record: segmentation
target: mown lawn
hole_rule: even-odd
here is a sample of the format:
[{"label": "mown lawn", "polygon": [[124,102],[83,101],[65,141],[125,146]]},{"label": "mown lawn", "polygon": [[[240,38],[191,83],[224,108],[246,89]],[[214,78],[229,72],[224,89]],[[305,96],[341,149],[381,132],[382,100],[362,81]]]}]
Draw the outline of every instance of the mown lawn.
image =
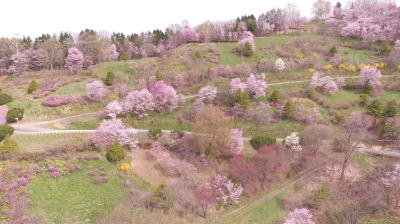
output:
[{"label": "mown lawn", "polygon": [[97,128],[101,122],[101,120],[97,118],[86,118],[88,119],[83,119],[79,121],[73,122],[68,125],[67,125],[66,129],[71,130],[92,130]]},{"label": "mown lawn", "polygon": [[[124,180],[119,176],[119,172],[117,166],[103,159],[97,161],[83,162],[78,162],[78,164],[83,170],[55,179],[51,178],[49,172],[44,173],[35,177],[28,189],[33,193],[29,196],[33,203],[32,211],[44,217],[48,223],[63,223],[67,220],[89,223],[95,223],[96,219],[107,213],[111,212],[118,203],[129,195],[128,189],[123,186]],[[89,172],[100,168],[103,167],[107,177],[110,178],[108,182],[98,185],[92,183],[93,176],[86,174]],[[147,186],[136,178],[132,178],[135,187],[144,188]]]},{"label": "mown lawn", "polygon": [[55,94],[65,96],[71,96],[75,97],[84,96],[86,92],[86,88],[87,82],[85,81],[81,81],[83,82],[74,82],[63,86],[59,88],[55,91]]}]

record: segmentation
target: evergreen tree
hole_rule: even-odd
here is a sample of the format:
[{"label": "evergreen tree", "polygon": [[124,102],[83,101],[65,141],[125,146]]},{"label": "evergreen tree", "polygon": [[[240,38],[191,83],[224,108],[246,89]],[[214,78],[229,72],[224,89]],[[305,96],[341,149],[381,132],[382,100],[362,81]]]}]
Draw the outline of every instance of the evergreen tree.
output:
[{"label": "evergreen tree", "polygon": [[385,109],[383,116],[387,118],[391,117],[395,117],[397,115],[398,111],[398,105],[395,100],[392,100],[388,102]]},{"label": "evergreen tree", "polygon": [[31,94],[36,91],[39,87],[39,85],[35,79],[32,79],[32,80],[29,85],[28,90],[27,89],[28,94]]},{"label": "evergreen tree", "polygon": [[278,103],[281,99],[282,97],[279,91],[278,90],[274,90],[270,97],[270,101],[276,103]]},{"label": "evergreen tree", "polygon": [[111,86],[113,83],[115,79],[115,74],[111,71],[107,73],[106,78],[104,81],[104,84],[108,85],[106,86]]},{"label": "evergreen tree", "polygon": [[126,157],[126,153],[124,149],[117,140],[114,143],[108,151],[106,155],[107,160],[111,162],[117,162],[122,160]]},{"label": "evergreen tree", "polygon": [[250,96],[248,92],[249,91],[238,91],[235,98],[235,103],[239,104],[241,107],[246,108],[250,105]]},{"label": "evergreen tree", "polygon": [[285,104],[283,111],[283,118],[285,119],[289,119],[293,118],[294,114],[296,108],[294,103],[290,100]]},{"label": "evergreen tree", "polygon": [[384,107],[381,101],[377,100],[373,100],[367,107],[367,114],[373,117],[374,117],[374,128],[376,125],[377,119],[383,116],[384,112]]}]

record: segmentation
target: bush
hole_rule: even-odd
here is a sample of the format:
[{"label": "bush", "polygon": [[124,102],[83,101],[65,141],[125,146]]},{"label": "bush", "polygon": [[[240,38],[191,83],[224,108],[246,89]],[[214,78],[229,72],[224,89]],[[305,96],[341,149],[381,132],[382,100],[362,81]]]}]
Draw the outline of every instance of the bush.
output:
[{"label": "bush", "polygon": [[238,54],[245,57],[251,57],[253,55],[254,51],[249,43],[245,43],[245,44],[236,48],[236,50],[237,54]]},{"label": "bush", "polygon": [[8,111],[7,115],[6,120],[7,118],[7,122],[11,123],[12,122],[21,121],[23,118],[24,113],[24,109],[22,108],[12,108]]},{"label": "bush", "polygon": [[275,103],[279,103],[277,102],[281,101],[282,97],[279,91],[278,90],[274,90],[270,97],[270,101]]},{"label": "bush", "polygon": [[8,136],[12,135],[14,132],[14,128],[8,125],[0,125],[0,142],[2,141]]},{"label": "bush", "polygon": [[391,51],[391,49],[387,43],[386,43],[382,45],[379,50],[379,54],[383,56],[387,56]]},{"label": "bush", "polygon": [[3,105],[8,103],[12,101],[13,99],[11,96],[5,93],[0,93],[0,105]]},{"label": "bush", "polygon": [[369,96],[366,94],[361,94],[359,97],[360,101],[359,104],[363,106],[367,105],[369,101]]},{"label": "bush", "polygon": [[363,88],[363,92],[364,94],[368,94],[368,95],[372,93],[373,89],[374,88],[370,85],[366,84]]},{"label": "bush", "polygon": [[39,89],[39,85],[35,79],[31,79],[33,80],[31,81],[27,90],[27,91],[28,94],[32,94],[34,92],[38,89]]},{"label": "bush", "polygon": [[296,110],[296,107],[294,103],[290,100],[285,104],[283,112],[283,118],[286,119],[292,119]]},{"label": "bush", "polygon": [[148,135],[152,138],[157,138],[161,136],[162,132],[162,130],[158,128],[151,128],[150,130],[149,128]]},{"label": "bush", "polygon": [[120,142],[116,141],[114,143],[108,151],[106,155],[107,160],[111,162],[117,162],[122,160],[126,157],[126,153],[124,149],[119,143]]},{"label": "bush", "polygon": [[104,81],[104,84],[108,86],[111,86],[113,83],[115,79],[115,74],[111,71],[107,73],[106,78]]},{"label": "bush", "polygon": [[338,53],[338,51],[336,47],[334,46],[332,47],[331,47],[329,51],[330,53],[330,54],[334,55]]},{"label": "bush", "polygon": [[248,92],[246,91],[238,91],[235,97],[235,103],[239,104],[241,107],[246,108],[250,105],[250,96]]},{"label": "bush", "polygon": [[272,145],[276,143],[276,138],[272,136],[267,135],[263,135],[261,136],[256,136],[251,138],[250,143],[251,145],[254,149],[258,149],[265,145]]},{"label": "bush", "polygon": [[122,52],[121,56],[120,54],[120,59],[126,61],[126,60],[130,60],[130,57],[128,52]]},{"label": "bush", "polygon": [[0,153],[1,157],[0,158],[5,154],[11,152],[17,151],[19,148],[19,147],[16,141],[10,138],[11,137],[6,137],[4,141],[0,147]]}]

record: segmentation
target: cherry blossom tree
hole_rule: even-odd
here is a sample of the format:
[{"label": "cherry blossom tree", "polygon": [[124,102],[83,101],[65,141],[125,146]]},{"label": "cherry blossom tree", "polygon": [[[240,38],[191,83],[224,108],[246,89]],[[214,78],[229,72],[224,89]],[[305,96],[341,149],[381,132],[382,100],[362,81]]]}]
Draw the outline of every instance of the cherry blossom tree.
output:
[{"label": "cherry blossom tree", "polygon": [[185,27],[181,32],[182,37],[185,43],[186,42],[191,41],[195,41],[199,40],[199,36],[195,30],[189,27]]},{"label": "cherry blossom tree", "polygon": [[103,120],[99,127],[97,128],[95,133],[92,136],[92,140],[96,147],[102,150],[107,150],[113,145],[116,140],[123,146],[127,147],[131,147],[132,143],[134,142],[132,137],[131,137],[130,133],[132,133],[132,129],[126,128],[121,119],[113,118],[109,120]]},{"label": "cherry blossom tree", "polygon": [[228,151],[234,154],[239,154],[242,150],[243,152],[244,147],[243,136],[243,131],[239,129],[232,129],[231,132],[231,140],[229,146]]},{"label": "cherry blossom tree", "polygon": [[213,101],[217,95],[217,88],[212,86],[209,86],[209,85],[200,89],[198,95],[200,100],[204,103],[209,103],[213,102]]},{"label": "cherry blossom tree", "polygon": [[147,89],[144,89],[140,90],[136,90],[129,93],[125,99],[125,101],[123,105],[124,112],[126,113],[131,112],[131,111],[135,113],[139,119],[144,117],[148,115],[148,112],[154,110],[155,108],[155,104],[153,96]]},{"label": "cherry blossom tree", "polygon": [[283,72],[285,70],[286,66],[284,61],[280,58],[278,58],[275,62],[275,67],[276,71],[281,72]]},{"label": "cherry blossom tree", "polygon": [[20,52],[18,52],[14,54],[10,57],[10,63],[11,63],[8,68],[7,72],[13,74],[20,74],[25,71],[29,69],[29,63],[30,65],[32,49],[28,49]]},{"label": "cherry blossom tree", "polygon": [[360,72],[359,83],[365,85],[367,85],[373,87],[380,86],[381,84],[381,80],[382,76],[380,71],[377,68],[373,67],[365,66]]},{"label": "cherry blossom tree", "polygon": [[75,73],[83,68],[84,58],[84,57],[81,51],[77,48],[73,47],[68,49],[68,55],[65,61],[65,68]]},{"label": "cherry blossom tree", "polygon": [[302,151],[302,148],[300,144],[300,139],[297,133],[298,132],[294,132],[290,134],[290,135],[286,137],[284,141],[285,145],[285,147],[289,150],[293,152],[298,152]]},{"label": "cherry blossom tree", "polygon": [[243,192],[243,187],[239,184],[235,184],[225,176],[223,175],[218,174],[206,183],[206,184],[210,186],[216,194],[218,199],[220,203],[225,205],[228,204],[234,203],[238,203],[241,196]]},{"label": "cherry blossom tree", "polygon": [[317,1],[313,3],[313,7],[312,9],[314,14],[317,19],[322,19],[326,18],[329,14],[331,10],[331,6],[330,1],[326,0],[317,0]]},{"label": "cherry blossom tree", "polygon": [[238,47],[242,47],[246,45],[247,44],[253,52],[256,50],[256,44],[255,46],[254,36],[251,32],[247,31],[245,31],[242,35],[243,37],[238,41],[237,45]]},{"label": "cherry blossom tree", "polygon": [[243,83],[240,78],[235,78],[233,79],[232,79],[230,83],[231,91],[233,93],[237,93],[235,92],[240,91],[242,92],[246,90],[247,88],[247,87],[246,83]]},{"label": "cherry blossom tree", "polygon": [[177,109],[180,99],[180,98],[173,87],[165,83],[164,81],[160,80],[155,83],[152,92],[155,103],[155,109],[161,113],[173,111],[176,107]]},{"label": "cherry blossom tree", "polygon": [[316,89],[323,93],[332,94],[338,91],[339,91],[338,85],[336,83],[334,79],[329,76],[324,76],[324,74],[319,72],[315,72],[312,77],[311,84],[310,82],[311,87]]},{"label": "cherry blossom tree", "polygon": [[123,108],[122,107],[118,101],[113,101],[109,103],[106,107],[107,113],[110,117],[115,118],[117,115],[122,113],[123,112]]},{"label": "cherry blossom tree", "polygon": [[109,92],[109,91],[102,81],[97,80],[93,80],[87,84],[86,89],[86,97],[91,100],[96,101],[100,101],[104,99],[108,96]]},{"label": "cherry blossom tree", "polygon": [[257,79],[254,74],[251,74],[247,79],[246,85],[249,92],[252,96],[253,98],[257,99],[262,96],[265,96],[265,89],[267,88],[267,84],[265,80],[265,74],[261,74],[260,79]]},{"label": "cherry blossom tree", "polygon": [[315,224],[315,223],[312,219],[313,217],[309,209],[305,208],[301,208],[299,209],[295,209],[289,213],[288,217],[285,221],[284,224]]}]

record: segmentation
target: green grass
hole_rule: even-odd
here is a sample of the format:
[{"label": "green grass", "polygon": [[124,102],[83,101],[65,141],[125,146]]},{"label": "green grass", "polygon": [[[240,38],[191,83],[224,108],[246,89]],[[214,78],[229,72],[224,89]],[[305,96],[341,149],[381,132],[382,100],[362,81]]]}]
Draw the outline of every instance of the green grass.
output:
[{"label": "green grass", "polygon": [[129,75],[133,75],[136,73],[130,68],[129,67],[129,61],[115,61],[113,62],[104,62],[100,64],[98,68],[96,68],[95,73],[99,75],[101,78],[105,78],[108,72],[113,71],[114,73],[119,72]]},{"label": "green grass", "polygon": [[236,120],[235,122],[235,126],[239,127],[243,130],[245,137],[249,137],[257,135],[268,134],[274,136],[278,138],[283,138],[293,132],[298,132],[302,131],[305,127],[305,125],[294,121],[286,120],[281,121],[277,123],[260,124],[260,123],[253,121],[249,122],[249,121]]},{"label": "green grass", "polygon": [[25,151],[29,152],[36,151],[44,151],[50,149],[55,149],[58,147],[67,145],[70,146],[76,146],[80,145],[84,142],[89,138],[90,138],[90,134],[77,134],[72,134],[54,135],[13,135],[12,137],[18,144],[21,151]]},{"label": "green grass", "polygon": [[84,96],[86,92],[86,88],[87,82],[85,81],[81,82],[75,82],[65,85],[61,87],[55,91],[55,94],[65,96],[72,96],[76,97],[80,96]]},{"label": "green grass", "polygon": [[72,124],[67,125],[66,129],[71,130],[91,130],[96,129],[99,125],[101,121],[97,118],[88,118],[78,121],[70,123]]},{"label": "green grass", "polygon": [[341,47],[341,50],[347,53],[345,57],[350,58],[354,58],[358,59],[360,63],[366,63],[370,57],[374,55],[374,52],[369,50],[359,50],[346,47]]},{"label": "green grass", "polygon": [[345,90],[341,90],[333,94],[328,94],[324,96],[323,97],[323,101],[330,103],[337,104],[343,103],[356,101],[359,100],[359,96],[360,94],[355,93],[351,91]]},{"label": "green grass", "polygon": [[[29,196],[33,203],[32,210],[47,219],[51,223],[64,223],[67,219],[75,221],[79,221],[89,223],[94,223],[97,218],[111,211],[118,203],[129,195],[129,191],[123,185],[124,180],[118,175],[119,171],[115,165],[103,159],[97,161],[83,162],[77,162],[81,166],[82,170],[74,173],[63,176],[56,180],[50,177],[50,173],[47,172],[35,177],[28,189],[33,193]],[[109,179],[107,183],[96,185],[92,183],[93,176],[88,175],[87,172],[100,168],[104,167],[106,175]],[[133,184],[138,187],[144,188],[146,186],[139,180],[135,178]]]},{"label": "green grass", "polygon": [[[229,224],[242,224],[246,223],[257,224],[267,224],[281,219],[286,216],[287,212],[284,207],[283,202],[283,193],[282,193],[266,201],[255,208],[245,213],[238,216],[233,219],[229,219]],[[222,223],[228,223],[227,221]]]}]

